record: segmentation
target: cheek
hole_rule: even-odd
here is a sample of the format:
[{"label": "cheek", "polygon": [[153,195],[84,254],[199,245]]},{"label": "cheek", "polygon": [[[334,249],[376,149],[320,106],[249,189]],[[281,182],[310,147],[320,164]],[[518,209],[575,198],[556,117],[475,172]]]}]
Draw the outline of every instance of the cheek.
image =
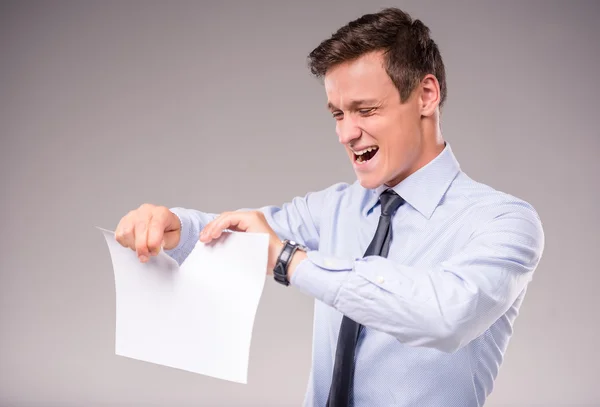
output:
[{"label": "cheek", "polygon": [[393,155],[397,155],[401,153],[401,151],[411,144],[411,138],[407,136],[410,134],[410,129],[406,128],[406,126],[395,124],[396,125],[389,126],[382,132],[384,141],[383,142],[385,148],[389,150],[389,154]]},{"label": "cheek", "polygon": [[387,166],[394,166],[402,165],[399,163],[407,163],[413,159],[413,156],[419,148],[419,139],[417,136],[417,132],[409,126],[400,126],[396,125],[388,129],[385,140],[384,146],[385,150],[385,158]]}]

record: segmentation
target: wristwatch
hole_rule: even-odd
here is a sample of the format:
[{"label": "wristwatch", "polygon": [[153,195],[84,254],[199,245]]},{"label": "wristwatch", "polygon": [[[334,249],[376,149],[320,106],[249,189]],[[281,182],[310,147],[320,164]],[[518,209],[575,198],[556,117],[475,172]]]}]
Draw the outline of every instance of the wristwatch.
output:
[{"label": "wristwatch", "polygon": [[275,281],[287,286],[290,284],[287,275],[289,264],[296,250],[301,250],[306,252],[307,248],[304,246],[291,240],[287,239],[283,241],[284,246],[280,253],[273,271]]}]

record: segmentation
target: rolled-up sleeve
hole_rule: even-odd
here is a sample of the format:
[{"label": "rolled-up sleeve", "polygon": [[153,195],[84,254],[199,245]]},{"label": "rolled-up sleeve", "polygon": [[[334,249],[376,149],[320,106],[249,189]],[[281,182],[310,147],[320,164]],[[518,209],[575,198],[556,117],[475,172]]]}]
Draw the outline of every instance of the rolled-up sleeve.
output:
[{"label": "rolled-up sleeve", "polygon": [[541,222],[534,212],[524,210],[500,213],[475,231],[466,245],[456,254],[431,268],[410,267],[379,256],[351,259],[341,259],[324,256],[316,252],[309,252],[307,258],[298,264],[290,282],[303,292],[329,305],[363,325],[391,334],[403,343],[415,346],[427,346],[452,353],[480,335],[505,313],[525,288],[540,260],[544,246],[544,236]]}]

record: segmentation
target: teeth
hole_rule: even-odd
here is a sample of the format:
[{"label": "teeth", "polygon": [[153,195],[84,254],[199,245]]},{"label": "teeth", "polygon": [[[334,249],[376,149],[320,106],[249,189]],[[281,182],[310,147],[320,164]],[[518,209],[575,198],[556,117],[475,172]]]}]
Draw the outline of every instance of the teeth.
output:
[{"label": "teeth", "polygon": [[359,151],[355,151],[354,153],[359,156],[371,151],[375,150],[379,147],[372,146],[374,147],[369,147],[363,150]]}]

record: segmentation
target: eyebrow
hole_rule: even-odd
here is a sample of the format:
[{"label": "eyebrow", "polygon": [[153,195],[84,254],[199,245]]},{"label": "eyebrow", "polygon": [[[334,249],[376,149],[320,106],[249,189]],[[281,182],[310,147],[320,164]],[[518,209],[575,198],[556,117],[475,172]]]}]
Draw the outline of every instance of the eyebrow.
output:
[{"label": "eyebrow", "polygon": [[[360,106],[367,105],[377,105],[378,101],[374,99],[363,99],[359,100],[354,100],[349,103],[349,110],[354,110]],[[330,102],[328,102],[327,105],[328,110],[334,110],[339,109],[335,106]]]}]

